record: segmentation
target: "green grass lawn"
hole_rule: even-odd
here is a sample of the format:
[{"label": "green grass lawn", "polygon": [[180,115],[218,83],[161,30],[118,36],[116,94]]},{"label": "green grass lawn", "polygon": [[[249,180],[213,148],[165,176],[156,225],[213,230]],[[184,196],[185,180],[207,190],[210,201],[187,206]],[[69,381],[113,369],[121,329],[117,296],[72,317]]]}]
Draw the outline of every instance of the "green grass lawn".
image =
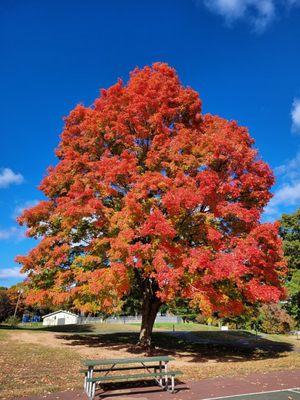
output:
[{"label": "green grass lawn", "polygon": [[117,332],[132,331],[134,332],[139,331],[139,324],[117,324],[101,323],[93,324],[71,325],[49,326],[43,326],[42,323],[28,323],[24,324],[19,324],[18,326],[14,326],[0,325],[0,333],[2,329],[11,330],[9,329],[26,331],[45,332],[69,332],[86,333],[90,332],[92,333]]},{"label": "green grass lawn", "polygon": [[[82,325],[70,325],[45,327],[40,323],[32,323],[20,324],[16,327],[13,327],[13,329],[29,330],[46,331],[69,332],[84,332],[88,331],[96,333],[97,332],[101,333],[104,332],[125,332],[127,331],[138,332],[140,328],[140,323],[125,324],[121,324],[107,323],[103,322],[103,323],[92,324]],[[154,331],[216,331],[219,329],[217,327],[211,326],[191,322],[189,323],[156,323],[154,326]],[[11,327],[5,327],[8,329]]]},{"label": "green grass lawn", "polygon": [[[3,325],[0,325],[0,338],[3,331],[1,328],[17,330],[18,329],[27,331],[33,330],[37,332],[43,332],[47,331],[51,332],[80,333],[85,334],[89,333],[94,334],[121,332],[139,332],[140,327],[140,323],[124,324],[104,323],[80,325],[70,325],[45,327],[40,323],[34,323],[20,324],[16,327],[11,327]],[[204,339],[207,338],[218,340],[225,340],[230,341],[238,339],[256,340],[257,338],[254,331],[236,330],[222,331],[217,327],[191,322],[189,323],[155,323],[153,331],[156,332],[184,332],[192,332],[200,337]],[[300,340],[296,340],[296,336],[284,335],[275,335],[262,334],[258,333],[258,338],[264,338],[271,341],[284,342],[289,342],[300,347]]]},{"label": "green grass lawn", "polygon": [[173,329],[176,331],[211,331],[218,330],[218,328],[217,327],[200,324],[191,322],[187,323],[175,323],[177,324],[169,323],[155,323],[154,328],[154,330],[160,330],[173,331]]}]

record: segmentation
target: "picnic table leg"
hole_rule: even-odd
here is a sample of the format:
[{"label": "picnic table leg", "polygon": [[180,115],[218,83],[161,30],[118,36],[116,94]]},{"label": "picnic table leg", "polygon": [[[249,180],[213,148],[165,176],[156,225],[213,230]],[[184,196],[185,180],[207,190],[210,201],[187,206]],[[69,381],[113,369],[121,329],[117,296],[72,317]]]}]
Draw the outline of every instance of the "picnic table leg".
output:
[{"label": "picnic table leg", "polygon": [[96,383],[97,382],[93,382],[90,388],[89,397],[90,400],[93,400],[95,395]]},{"label": "picnic table leg", "polygon": [[173,374],[171,377],[171,392],[174,393],[175,389],[175,378]]},{"label": "picnic table leg", "polygon": [[[162,372],[162,361],[159,361],[159,371],[161,375]],[[163,377],[160,375],[159,381],[161,386],[163,385]]]},{"label": "picnic table leg", "polygon": [[168,390],[168,363],[166,362],[164,362],[164,366],[165,378],[165,389]]},{"label": "picnic table leg", "polygon": [[[92,390],[93,383],[91,382],[87,382],[87,386],[86,390],[87,396],[88,394],[89,398]],[[87,378],[92,378],[93,376],[93,367],[91,366],[88,367]]]}]

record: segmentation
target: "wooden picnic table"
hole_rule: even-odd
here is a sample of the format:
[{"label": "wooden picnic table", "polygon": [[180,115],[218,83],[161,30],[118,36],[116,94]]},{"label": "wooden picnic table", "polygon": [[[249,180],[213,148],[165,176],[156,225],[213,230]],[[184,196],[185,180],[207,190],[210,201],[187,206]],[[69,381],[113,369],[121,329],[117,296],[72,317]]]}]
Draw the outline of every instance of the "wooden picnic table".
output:
[{"label": "wooden picnic table", "polygon": [[[132,358],[110,359],[84,360],[83,365],[87,368],[81,371],[85,373],[84,388],[90,400],[93,399],[95,395],[96,385],[108,381],[125,381],[152,378],[164,389],[169,390],[168,382],[170,377],[171,383],[171,391],[174,392],[174,377],[182,373],[179,371],[168,371],[168,362],[174,360],[174,358],[167,356],[156,356],[154,357],[138,357]],[[117,371],[126,371],[137,370],[140,369],[144,370],[144,373],[121,375],[113,375],[112,372]],[[101,373],[101,375],[95,377],[95,373]]]}]

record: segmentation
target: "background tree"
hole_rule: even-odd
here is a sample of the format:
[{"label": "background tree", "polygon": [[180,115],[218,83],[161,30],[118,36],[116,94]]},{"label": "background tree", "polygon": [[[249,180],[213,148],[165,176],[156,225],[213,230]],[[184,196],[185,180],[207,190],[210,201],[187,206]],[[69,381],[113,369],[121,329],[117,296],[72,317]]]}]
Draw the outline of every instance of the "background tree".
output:
[{"label": "background tree", "polygon": [[273,334],[284,334],[290,332],[295,326],[295,320],[278,304],[265,304],[260,307],[260,314],[257,321],[259,330],[266,333]]},{"label": "background tree", "polygon": [[130,316],[141,315],[142,309],[142,305],[141,292],[140,288],[137,284],[137,281],[133,280],[132,283],[129,294],[124,298],[124,301],[122,305],[121,313],[124,315]]},{"label": "background tree", "polygon": [[26,307],[25,301],[26,295],[24,292],[26,288],[24,288],[24,284],[23,283],[19,283],[15,285],[14,285],[7,289],[7,295],[8,295],[11,306],[10,315],[13,316],[16,309],[16,317],[20,319],[23,315],[25,311]]},{"label": "background tree", "polygon": [[7,289],[3,287],[1,287],[0,290],[0,322],[2,322],[8,317],[9,317],[11,311],[12,305],[11,305],[9,297],[7,293]]},{"label": "background tree", "polygon": [[[182,320],[185,324],[185,322],[195,321],[198,314],[197,307],[190,307],[190,302],[187,298],[175,298],[169,305],[168,310],[173,314],[177,316],[182,318]],[[204,322],[199,319],[199,322]]]},{"label": "background tree", "polygon": [[122,302],[133,288],[138,288],[142,306],[141,345],[149,346],[154,320],[161,305],[179,297],[188,299],[204,313],[240,314],[246,305],[262,302],[275,302],[285,295],[282,283],[285,271],[277,224],[260,224],[260,216],[269,199],[273,176],[269,167],[259,158],[246,128],[216,116],[201,114],[201,102],[197,92],[181,84],[175,71],[166,64],[157,63],[152,66],[133,70],[126,85],[120,80],[108,90],[104,90],[91,107],[77,106],[65,120],[65,126],[57,152],[58,164],[50,169],[39,187],[48,199],[23,213],[18,222],[28,226],[28,236],[42,239],[28,255],[16,258],[23,266],[22,271],[28,273],[28,303],[43,303],[68,304],[85,312],[114,312],[122,307]]},{"label": "background tree", "polygon": [[14,315],[18,299],[19,298],[18,306],[16,312],[16,317],[20,319],[24,312],[26,305],[25,306],[24,296],[19,296],[20,290],[24,291],[23,282],[13,286],[9,288],[1,287],[0,290],[0,322],[1,322]]},{"label": "background tree", "polygon": [[289,312],[297,321],[300,325],[300,209],[293,214],[284,214],[281,219],[280,234],[283,238],[284,250],[284,254],[287,259],[289,271],[287,278],[287,286],[289,294],[288,302],[286,307]]}]

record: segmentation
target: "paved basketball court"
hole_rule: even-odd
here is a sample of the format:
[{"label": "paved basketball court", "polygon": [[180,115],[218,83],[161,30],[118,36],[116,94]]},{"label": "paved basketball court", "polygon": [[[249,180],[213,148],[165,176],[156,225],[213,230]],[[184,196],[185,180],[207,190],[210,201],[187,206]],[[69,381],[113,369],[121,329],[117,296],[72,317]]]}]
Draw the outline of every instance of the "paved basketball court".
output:
[{"label": "paved basketball court", "polygon": [[262,393],[253,393],[231,396],[216,397],[203,399],[201,400],[296,400],[300,399],[300,388],[293,388],[291,389],[281,390],[264,392]]},{"label": "paved basketball court", "polygon": [[[155,385],[132,387],[121,387],[117,390],[108,391],[97,397],[97,400],[300,400],[300,369],[290,369],[292,370],[265,372],[265,374],[257,373],[253,373],[246,376],[210,378],[197,381],[188,381],[178,382],[176,394],[172,394],[163,391]],[[88,400],[82,389],[79,390],[70,390],[58,393],[53,393],[48,395],[24,397],[15,400]]]},{"label": "paved basketball court", "polygon": [[[191,400],[262,400],[300,400],[300,388],[290,388],[292,389],[287,389],[253,393],[235,395],[231,396],[211,397],[206,398],[193,393],[191,397],[187,391],[186,394],[181,393],[179,398],[175,395],[169,397],[166,392],[163,397],[160,393],[156,393],[155,397],[147,395],[146,393],[141,393],[138,395],[120,393],[114,396],[103,397],[102,400],[150,400],[154,399],[161,400],[166,397],[173,400],[184,400],[188,398]],[[19,398],[19,400],[40,400],[44,399],[49,400],[86,400],[87,398],[82,391],[74,391],[72,392],[68,392],[52,394],[48,396],[34,397]],[[95,397],[98,399],[101,397]]]}]

